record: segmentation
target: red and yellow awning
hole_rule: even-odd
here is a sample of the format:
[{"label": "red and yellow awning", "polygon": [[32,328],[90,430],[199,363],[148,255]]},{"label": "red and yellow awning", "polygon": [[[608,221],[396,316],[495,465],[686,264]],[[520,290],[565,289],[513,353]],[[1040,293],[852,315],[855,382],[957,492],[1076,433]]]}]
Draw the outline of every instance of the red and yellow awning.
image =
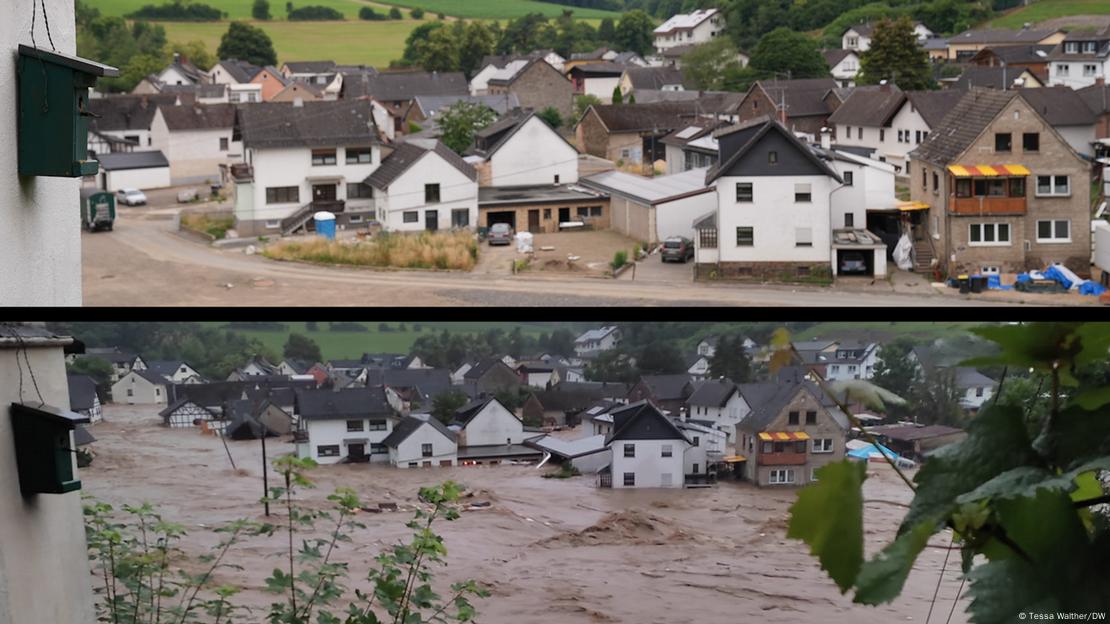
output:
[{"label": "red and yellow awning", "polygon": [[898,203],[896,207],[900,211],[904,212],[911,211],[927,210],[931,207],[927,204],[922,202],[907,201]]},{"label": "red and yellow awning", "polygon": [[746,457],[739,455],[735,455],[722,458],[725,463],[737,463],[746,461]]},{"label": "red and yellow awning", "polygon": [[758,434],[759,439],[763,441],[800,441],[809,440],[810,438],[806,432],[762,432]]},{"label": "red and yellow awning", "polygon": [[1025,167],[1021,165],[952,165],[947,168],[950,173],[957,177],[994,177],[1017,176],[1028,176],[1031,172]]}]

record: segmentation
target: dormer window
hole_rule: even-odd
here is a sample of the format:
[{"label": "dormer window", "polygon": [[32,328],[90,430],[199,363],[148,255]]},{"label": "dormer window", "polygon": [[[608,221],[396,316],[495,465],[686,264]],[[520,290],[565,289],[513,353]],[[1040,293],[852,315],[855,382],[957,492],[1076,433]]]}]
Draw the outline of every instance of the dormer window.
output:
[{"label": "dormer window", "polygon": [[1079,46],[1077,42],[1065,42],[1065,53],[1070,54],[1074,54],[1079,52]]},{"label": "dormer window", "polygon": [[777,164],[778,160],[777,151],[768,151],[768,164],[773,165]]},{"label": "dormer window", "polygon": [[1092,41],[1090,42],[1084,42],[1083,49],[1084,53],[1097,53],[1097,43]]}]

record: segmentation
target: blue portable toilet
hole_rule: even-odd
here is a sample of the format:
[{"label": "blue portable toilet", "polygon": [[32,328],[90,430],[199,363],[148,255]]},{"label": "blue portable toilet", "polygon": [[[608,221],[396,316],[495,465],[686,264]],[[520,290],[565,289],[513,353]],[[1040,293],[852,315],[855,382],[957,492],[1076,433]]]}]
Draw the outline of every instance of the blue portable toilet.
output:
[{"label": "blue portable toilet", "polygon": [[317,234],[334,241],[336,237],[336,219],[333,213],[325,211],[321,211],[314,214],[315,226]]}]

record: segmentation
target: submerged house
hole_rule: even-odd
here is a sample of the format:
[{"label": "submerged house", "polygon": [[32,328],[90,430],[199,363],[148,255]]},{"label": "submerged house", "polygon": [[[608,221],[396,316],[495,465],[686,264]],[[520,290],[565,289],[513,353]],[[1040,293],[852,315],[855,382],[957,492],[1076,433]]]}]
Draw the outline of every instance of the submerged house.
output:
[{"label": "submerged house", "polygon": [[427,414],[404,417],[382,442],[388,449],[390,465],[400,468],[430,467],[435,466],[450,467],[458,464],[458,451],[457,434],[449,429],[437,419]]}]

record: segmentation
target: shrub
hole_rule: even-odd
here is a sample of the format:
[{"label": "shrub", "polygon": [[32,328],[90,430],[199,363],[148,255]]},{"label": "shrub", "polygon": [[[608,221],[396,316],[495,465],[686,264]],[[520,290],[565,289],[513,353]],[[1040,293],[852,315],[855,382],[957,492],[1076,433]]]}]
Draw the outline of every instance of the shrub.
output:
[{"label": "shrub", "polygon": [[565,479],[581,475],[580,471],[569,462],[563,463],[558,471],[549,472],[542,475],[543,478]]},{"label": "shrub", "polygon": [[334,8],[316,5],[311,5],[291,10],[288,14],[289,21],[320,21],[343,20],[345,19],[343,14]]},{"label": "shrub", "polygon": [[399,20],[404,18],[399,8],[395,7],[392,7],[389,12],[390,19]]},{"label": "shrub", "polygon": [[160,5],[146,5],[126,16],[130,18],[151,19],[175,21],[219,21],[223,16],[220,10],[205,4],[191,2],[187,3],[180,0],[176,0]]},{"label": "shrub", "polygon": [[226,236],[226,232],[234,227],[234,215],[227,213],[212,214],[196,213],[182,213],[181,218],[181,227],[189,230],[208,234],[217,240],[222,239]]},{"label": "shrub", "polygon": [[619,269],[625,265],[628,261],[628,256],[626,250],[618,250],[614,255],[614,257],[611,263],[611,268],[615,271]]},{"label": "shrub", "polygon": [[359,12],[359,17],[361,20],[378,21],[382,21],[388,19],[385,15],[377,12],[371,7],[362,7]]},{"label": "shrub", "polygon": [[437,19],[442,21],[446,19],[446,17],[444,13],[441,12],[437,14]]},{"label": "shrub", "polygon": [[294,240],[273,244],[262,251],[263,255],[272,259],[366,266],[406,268],[430,268],[464,270],[472,270],[477,258],[477,243],[472,233],[468,231],[454,232],[422,232],[414,234],[383,234],[372,239],[351,244],[319,238],[301,241]]},{"label": "shrub", "polygon": [[257,20],[271,20],[270,8],[268,0],[254,0],[252,7],[252,17]]},{"label": "shrub", "polygon": [[415,20],[419,20],[423,19],[424,15],[424,10],[419,8],[415,8],[410,11],[411,18]]}]

